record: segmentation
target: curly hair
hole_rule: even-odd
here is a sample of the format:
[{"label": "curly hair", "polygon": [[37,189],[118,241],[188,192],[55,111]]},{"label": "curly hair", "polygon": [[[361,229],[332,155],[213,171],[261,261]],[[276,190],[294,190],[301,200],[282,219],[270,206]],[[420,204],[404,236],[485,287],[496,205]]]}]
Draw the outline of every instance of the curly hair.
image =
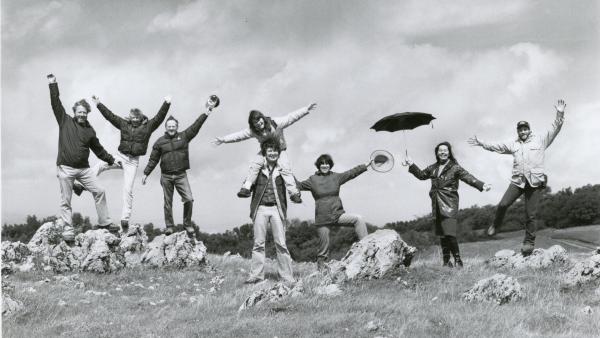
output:
[{"label": "curly hair", "polygon": [[279,153],[281,153],[281,146],[279,140],[275,137],[267,137],[261,144],[261,154],[266,157],[266,152],[268,148],[270,148],[278,152]]},{"label": "curly hair", "polygon": [[76,111],[77,106],[81,106],[85,109],[87,113],[91,112],[91,108],[89,104],[85,99],[82,99],[76,102],[75,103],[72,108],[74,114]]},{"label": "curly hair", "polygon": [[333,169],[334,163],[334,162],[332,158],[329,154],[321,154],[317,159],[314,164],[318,170],[319,168],[322,163],[326,163],[329,164],[331,170],[332,167]]}]

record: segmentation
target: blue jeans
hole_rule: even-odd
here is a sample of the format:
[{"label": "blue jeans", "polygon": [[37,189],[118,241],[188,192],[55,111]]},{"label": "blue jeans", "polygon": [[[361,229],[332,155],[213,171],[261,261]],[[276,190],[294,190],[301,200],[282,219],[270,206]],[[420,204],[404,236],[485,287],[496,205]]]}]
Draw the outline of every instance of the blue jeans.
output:
[{"label": "blue jeans", "polygon": [[184,208],[184,226],[190,226],[191,224],[193,198],[190,185],[187,178],[187,174],[185,172],[180,174],[161,174],[161,178],[160,181],[163,189],[164,197],[164,213],[165,225],[168,227],[174,226],[172,207],[174,190],[175,188],[181,197]]}]

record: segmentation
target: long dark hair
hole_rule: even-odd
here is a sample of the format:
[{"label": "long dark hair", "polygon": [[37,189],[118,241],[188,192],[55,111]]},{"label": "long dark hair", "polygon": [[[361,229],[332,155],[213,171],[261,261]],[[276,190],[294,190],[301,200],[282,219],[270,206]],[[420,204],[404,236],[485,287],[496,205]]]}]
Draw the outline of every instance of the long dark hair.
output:
[{"label": "long dark hair", "polygon": [[267,117],[263,115],[260,111],[256,110],[251,110],[249,114],[248,121],[249,126],[250,130],[257,134],[260,134],[260,131],[256,130],[256,129],[253,122],[259,120],[257,119],[263,118],[265,125],[265,130],[269,132],[271,128],[270,123],[270,118]]},{"label": "long dark hair", "polygon": [[445,146],[448,148],[449,152],[449,162],[457,163],[456,159],[454,157],[451,144],[449,142],[445,141],[440,143],[435,147],[435,148],[434,152],[436,160],[436,162],[440,163],[440,161],[437,154],[440,146]]}]

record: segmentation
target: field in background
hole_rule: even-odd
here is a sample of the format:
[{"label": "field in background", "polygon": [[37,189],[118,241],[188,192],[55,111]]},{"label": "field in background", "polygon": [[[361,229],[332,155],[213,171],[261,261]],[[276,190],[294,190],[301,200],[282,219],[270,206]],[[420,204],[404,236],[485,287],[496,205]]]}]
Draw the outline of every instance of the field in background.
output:
[{"label": "field in background", "polygon": [[[518,279],[525,289],[526,298],[520,302],[499,306],[492,304],[470,304],[461,300],[461,294],[476,282],[497,272],[484,265],[483,261],[502,248],[519,249],[523,232],[501,233],[498,240],[462,244],[461,248],[466,268],[461,270],[440,267],[441,258],[436,246],[420,251],[409,270],[387,279],[355,282],[344,285],[342,296],[329,298],[315,294],[312,289],[319,281],[307,277],[317,269],[313,263],[294,264],[297,277],[304,280],[305,296],[263,305],[238,313],[239,306],[254,290],[270,285],[275,282],[274,262],[270,261],[268,267],[268,281],[260,285],[247,286],[242,283],[247,276],[249,260],[210,255],[211,269],[174,271],[156,270],[128,270],[109,275],[79,274],[86,288],[79,289],[54,281],[52,273],[19,273],[9,277],[15,286],[14,296],[25,303],[25,311],[3,320],[2,337],[123,337],[289,337],[293,336],[332,337],[419,336],[496,337],[549,336],[596,337],[600,331],[600,299],[591,288],[576,292],[564,292],[559,290],[560,276],[566,267],[558,267],[543,271],[502,271]],[[573,257],[588,256],[593,246],[579,241],[600,230],[597,226],[573,231],[542,230],[538,236],[538,245],[543,247],[561,243]],[[377,331],[369,332],[365,326],[370,320],[379,320],[381,324]],[[588,316],[580,310],[588,304],[595,311]],[[408,287],[396,281],[397,276],[409,283]]]}]

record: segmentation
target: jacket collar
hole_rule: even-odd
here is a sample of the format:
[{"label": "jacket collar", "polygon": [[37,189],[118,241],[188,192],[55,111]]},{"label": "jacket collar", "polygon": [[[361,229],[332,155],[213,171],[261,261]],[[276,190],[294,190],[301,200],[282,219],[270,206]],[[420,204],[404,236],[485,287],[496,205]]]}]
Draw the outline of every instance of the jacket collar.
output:
[{"label": "jacket collar", "polygon": [[[445,165],[441,173],[437,173],[437,177],[440,177],[456,164],[456,162],[452,161],[449,160]],[[441,166],[440,162],[436,163],[436,171],[440,169],[438,168],[441,167]]]},{"label": "jacket collar", "polygon": [[165,131],[164,136],[169,139],[177,138],[180,134],[179,132],[175,133],[172,137],[168,132]]},{"label": "jacket collar", "polygon": [[[261,169],[261,170],[268,178],[269,174],[269,167],[267,163],[267,160],[263,158],[263,165]],[[273,169],[273,176],[276,176],[280,174],[281,167],[280,166],[278,162]]]},{"label": "jacket collar", "polygon": [[315,173],[315,175],[320,176],[328,176],[332,174],[332,172],[330,169],[327,174],[323,174],[320,170],[317,170]]}]

